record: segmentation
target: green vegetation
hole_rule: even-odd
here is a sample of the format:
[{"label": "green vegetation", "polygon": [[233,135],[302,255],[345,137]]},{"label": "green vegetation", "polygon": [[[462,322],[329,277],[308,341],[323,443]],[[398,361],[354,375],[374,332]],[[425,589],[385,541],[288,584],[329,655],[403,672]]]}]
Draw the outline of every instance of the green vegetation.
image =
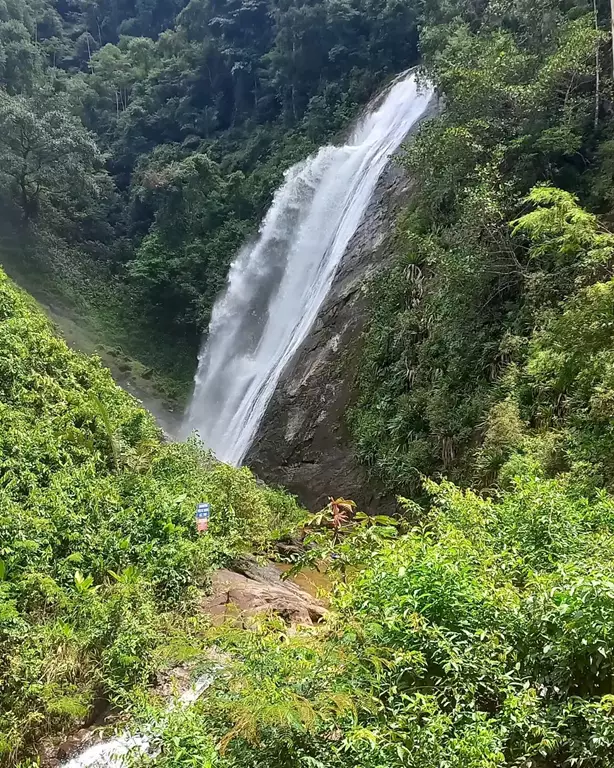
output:
[{"label": "green vegetation", "polygon": [[0,241],[1,258],[11,273],[32,291],[30,272],[44,274],[45,291],[82,319],[107,345],[120,346],[127,354],[183,383],[190,380],[200,336],[207,323],[214,298],[224,283],[232,256],[261,219],[285,170],[342,128],[383,81],[417,61],[415,12],[411,3],[364,0],[305,3],[300,0],[251,0],[222,3],[212,0],[157,0],[148,4],[91,0],[9,2],[0,4],[0,202],[5,223]]},{"label": "green vegetation", "polygon": [[[595,459],[594,476],[609,484],[603,449],[605,412],[598,419],[596,401],[586,388],[600,385],[607,400],[608,385],[590,355],[598,355],[604,367],[609,343],[606,333],[600,337],[600,350],[582,336],[599,320],[596,296],[608,291],[614,244],[604,225],[587,208],[608,215],[611,208],[612,69],[610,42],[602,31],[610,21],[605,9],[546,2],[533,9],[514,4],[504,12],[490,5],[477,19],[468,5],[429,4],[422,36],[426,70],[446,95],[445,114],[425,126],[405,158],[418,190],[399,227],[399,256],[395,266],[373,290],[373,313],[359,377],[360,398],[350,418],[358,454],[379,481],[392,491],[408,493],[419,490],[421,473],[444,472],[459,482],[485,488],[496,482],[499,466],[520,442],[530,445],[555,472]],[[578,442],[578,420],[583,418],[595,441],[593,450]]]},{"label": "green vegetation", "polygon": [[[43,736],[77,727],[103,698],[153,726],[159,750],[130,758],[135,767],[304,768],[609,768],[614,748],[614,236],[610,233],[614,200],[614,102],[609,5],[581,0],[497,3],[258,0],[127,3],[79,2],[0,2],[0,187],[5,223],[1,245],[16,274],[40,269],[40,289],[59,294],[116,345],[123,366],[133,350],[181,380],[234,252],[255,226],[285,168],[342,128],[380,82],[415,61],[419,44],[426,74],[446,97],[443,114],[424,125],[404,157],[416,191],[398,226],[396,262],[373,286],[356,402],[348,416],[357,454],[377,483],[400,497],[398,518],[365,517],[344,505],[337,530],[309,522],[309,547],[296,566],[325,562],[334,577],[330,616],[322,626],[291,630],[269,616],[247,632],[235,626],[211,629],[195,608],[210,571],[241,550],[265,551],[276,531],[296,524],[300,513],[292,499],[258,484],[249,472],[217,464],[197,443],[165,444],[150,417],[116,386],[100,363],[71,353],[28,299],[3,278],[0,287],[0,751],[7,766],[30,757]],[[211,643],[227,652],[212,691],[191,709],[166,712],[148,690],[158,669],[200,658]],[[206,497],[215,507],[211,535],[198,538],[193,526],[193,505]]]},{"label": "green vegetation", "polygon": [[313,557],[336,551],[337,580],[330,619],[322,629],[290,633],[282,624],[264,623],[252,633],[224,630],[217,642],[237,660],[219,676],[213,692],[207,695],[184,722],[168,725],[159,736],[164,748],[160,757],[139,761],[138,765],[171,766],[206,765],[225,766],[282,766],[422,768],[492,768],[496,766],[610,766],[613,739],[614,498],[603,493],[590,500],[580,494],[570,479],[547,480],[521,461],[508,490],[489,500],[448,483],[425,483],[433,505],[423,511],[412,502],[403,502],[408,520],[400,525],[384,519],[356,521],[339,544],[319,534]]},{"label": "green vegetation", "polygon": [[[201,588],[206,587],[208,572],[238,551],[265,550],[273,533],[297,518],[298,509],[291,498],[257,484],[248,469],[237,470],[217,463],[196,443],[164,444],[152,417],[116,385],[98,360],[73,353],[53,332],[40,310],[2,275],[0,279],[0,726],[0,763],[11,764],[47,733],[76,728],[102,698],[121,704],[131,690],[150,683],[157,669],[192,657],[203,649],[193,606]],[[198,538],[193,519],[195,504],[206,499],[214,505],[209,536]]]}]

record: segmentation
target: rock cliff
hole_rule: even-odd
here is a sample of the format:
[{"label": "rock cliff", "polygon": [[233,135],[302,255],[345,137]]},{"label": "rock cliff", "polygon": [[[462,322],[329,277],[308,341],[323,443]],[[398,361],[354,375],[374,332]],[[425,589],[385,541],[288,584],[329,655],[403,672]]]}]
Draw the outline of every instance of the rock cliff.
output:
[{"label": "rock cliff", "polygon": [[[356,462],[345,422],[345,412],[353,402],[356,373],[361,357],[361,335],[368,318],[368,286],[373,277],[394,257],[393,243],[400,209],[406,205],[412,193],[412,183],[396,158],[392,159],[380,180],[361,224],[354,235],[342,260],[330,292],[309,335],[282,377],[245,461],[265,482],[282,484],[295,493],[308,508],[316,510],[325,505],[328,496],[342,496],[354,499],[363,510],[389,510],[395,502],[382,494],[367,477],[365,469]],[[434,102],[427,114],[431,115],[437,110]]]}]

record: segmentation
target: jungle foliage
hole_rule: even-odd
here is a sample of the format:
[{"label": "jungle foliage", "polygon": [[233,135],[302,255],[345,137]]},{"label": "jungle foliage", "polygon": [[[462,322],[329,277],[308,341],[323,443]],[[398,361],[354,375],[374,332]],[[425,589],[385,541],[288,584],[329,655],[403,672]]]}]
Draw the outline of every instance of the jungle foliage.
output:
[{"label": "jungle foliage", "polygon": [[[249,470],[220,465],[197,443],[164,443],[152,417],[129,395],[117,387],[99,361],[70,351],[37,307],[1,274],[0,279],[0,764],[10,764],[33,749],[44,735],[77,728],[103,699],[121,704],[130,690],[151,684],[157,670],[197,653],[201,648],[194,629],[198,626],[194,601],[207,582],[208,572],[239,551],[266,550],[273,532],[293,523],[300,511],[292,498],[256,483]],[[198,537],[194,523],[194,506],[205,499],[214,507],[209,535]]]},{"label": "jungle foliage", "polygon": [[606,371],[611,342],[605,330],[597,342],[589,330],[605,322],[597,297],[611,290],[613,241],[607,230],[612,210],[612,43],[604,32],[610,20],[606,6],[544,1],[535,6],[491,3],[478,9],[469,4],[432,3],[426,7],[421,40],[426,72],[445,93],[445,112],[425,126],[406,153],[405,162],[418,188],[398,228],[398,260],[372,291],[372,312],[359,379],[359,399],[350,417],[357,452],[377,480],[391,490],[409,493],[421,488],[420,474],[440,472],[464,484],[490,487],[507,455],[521,444],[534,447],[550,472],[574,471],[582,464],[596,484],[609,486],[606,402],[610,391]]},{"label": "jungle foliage", "polygon": [[[134,761],[142,766],[289,766],[397,768],[493,768],[497,766],[612,766],[613,716],[614,498],[603,492],[592,498],[580,494],[572,478],[546,479],[519,455],[509,489],[490,499],[447,483],[426,482],[424,491],[431,501],[422,508],[404,499],[405,521],[358,517],[337,536],[315,533],[307,560],[326,558],[336,578],[327,626],[290,632],[281,622],[265,621],[248,633],[231,628],[218,630],[214,639],[234,659],[219,672],[212,691],[185,717],[164,723],[157,736],[158,756]],[[145,720],[161,722],[154,707],[144,714]]]},{"label": "jungle foliage", "polygon": [[[417,61],[416,11],[412,3],[382,0],[307,2],[300,0],[173,0],[143,3],[94,0],[7,2],[0,4],[0,200],[4,207],[6,241],[9,221],[19,224],[6,247],[17,242],[33,269],[45,271],[47,283],[70,304],[76,292],[90,293],[87,313],[105,315],[110,284],[119,326],[112,334],[138,357],[156,357],[156,347],[187,350],[192,364],[202,330],[206,328],[213,299],[225,282],[230,261],[246,237],[253,233],[286,169],[346,126],[381,82]],[[158,338],[148,351],[144,337]]]}]

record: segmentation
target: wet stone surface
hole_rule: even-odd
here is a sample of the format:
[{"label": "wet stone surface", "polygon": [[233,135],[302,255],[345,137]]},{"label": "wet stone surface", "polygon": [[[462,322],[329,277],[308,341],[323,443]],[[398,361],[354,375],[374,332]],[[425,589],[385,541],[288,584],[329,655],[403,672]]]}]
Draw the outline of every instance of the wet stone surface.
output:
[{"label": "wet stone surface", "polygon": [[[356,376],[361,359],[361,338],[369,312],[368,287],[373,278],[390,264],[395,255],[394,242],[398,218],[413,193],[414,185],[397,159],[393,158],[379,180],[367,210],[342,259],[331,289],[309,334],[282,377],[244,462],[266,481],[283,485],[298,495],[301,502],[314,512],[324,507],[329,496],[352,498],[365,511],[392,512],[396,502],[378,490],[355,459],[351,441],[345,422],[345,414],[354,401]],[[433,101],[424,117],[434,114],[438,108]]]}]

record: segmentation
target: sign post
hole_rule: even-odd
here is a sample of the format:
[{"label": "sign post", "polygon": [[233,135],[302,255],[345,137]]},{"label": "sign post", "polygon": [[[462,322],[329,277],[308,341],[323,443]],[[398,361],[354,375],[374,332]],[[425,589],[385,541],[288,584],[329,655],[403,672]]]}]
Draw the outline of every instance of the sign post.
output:
[{"label": "sign post", "polygon": [[210,503],[201,503],[197,505],[195,517],[197,530],[200,533],[207,532],[210,515]]}]

